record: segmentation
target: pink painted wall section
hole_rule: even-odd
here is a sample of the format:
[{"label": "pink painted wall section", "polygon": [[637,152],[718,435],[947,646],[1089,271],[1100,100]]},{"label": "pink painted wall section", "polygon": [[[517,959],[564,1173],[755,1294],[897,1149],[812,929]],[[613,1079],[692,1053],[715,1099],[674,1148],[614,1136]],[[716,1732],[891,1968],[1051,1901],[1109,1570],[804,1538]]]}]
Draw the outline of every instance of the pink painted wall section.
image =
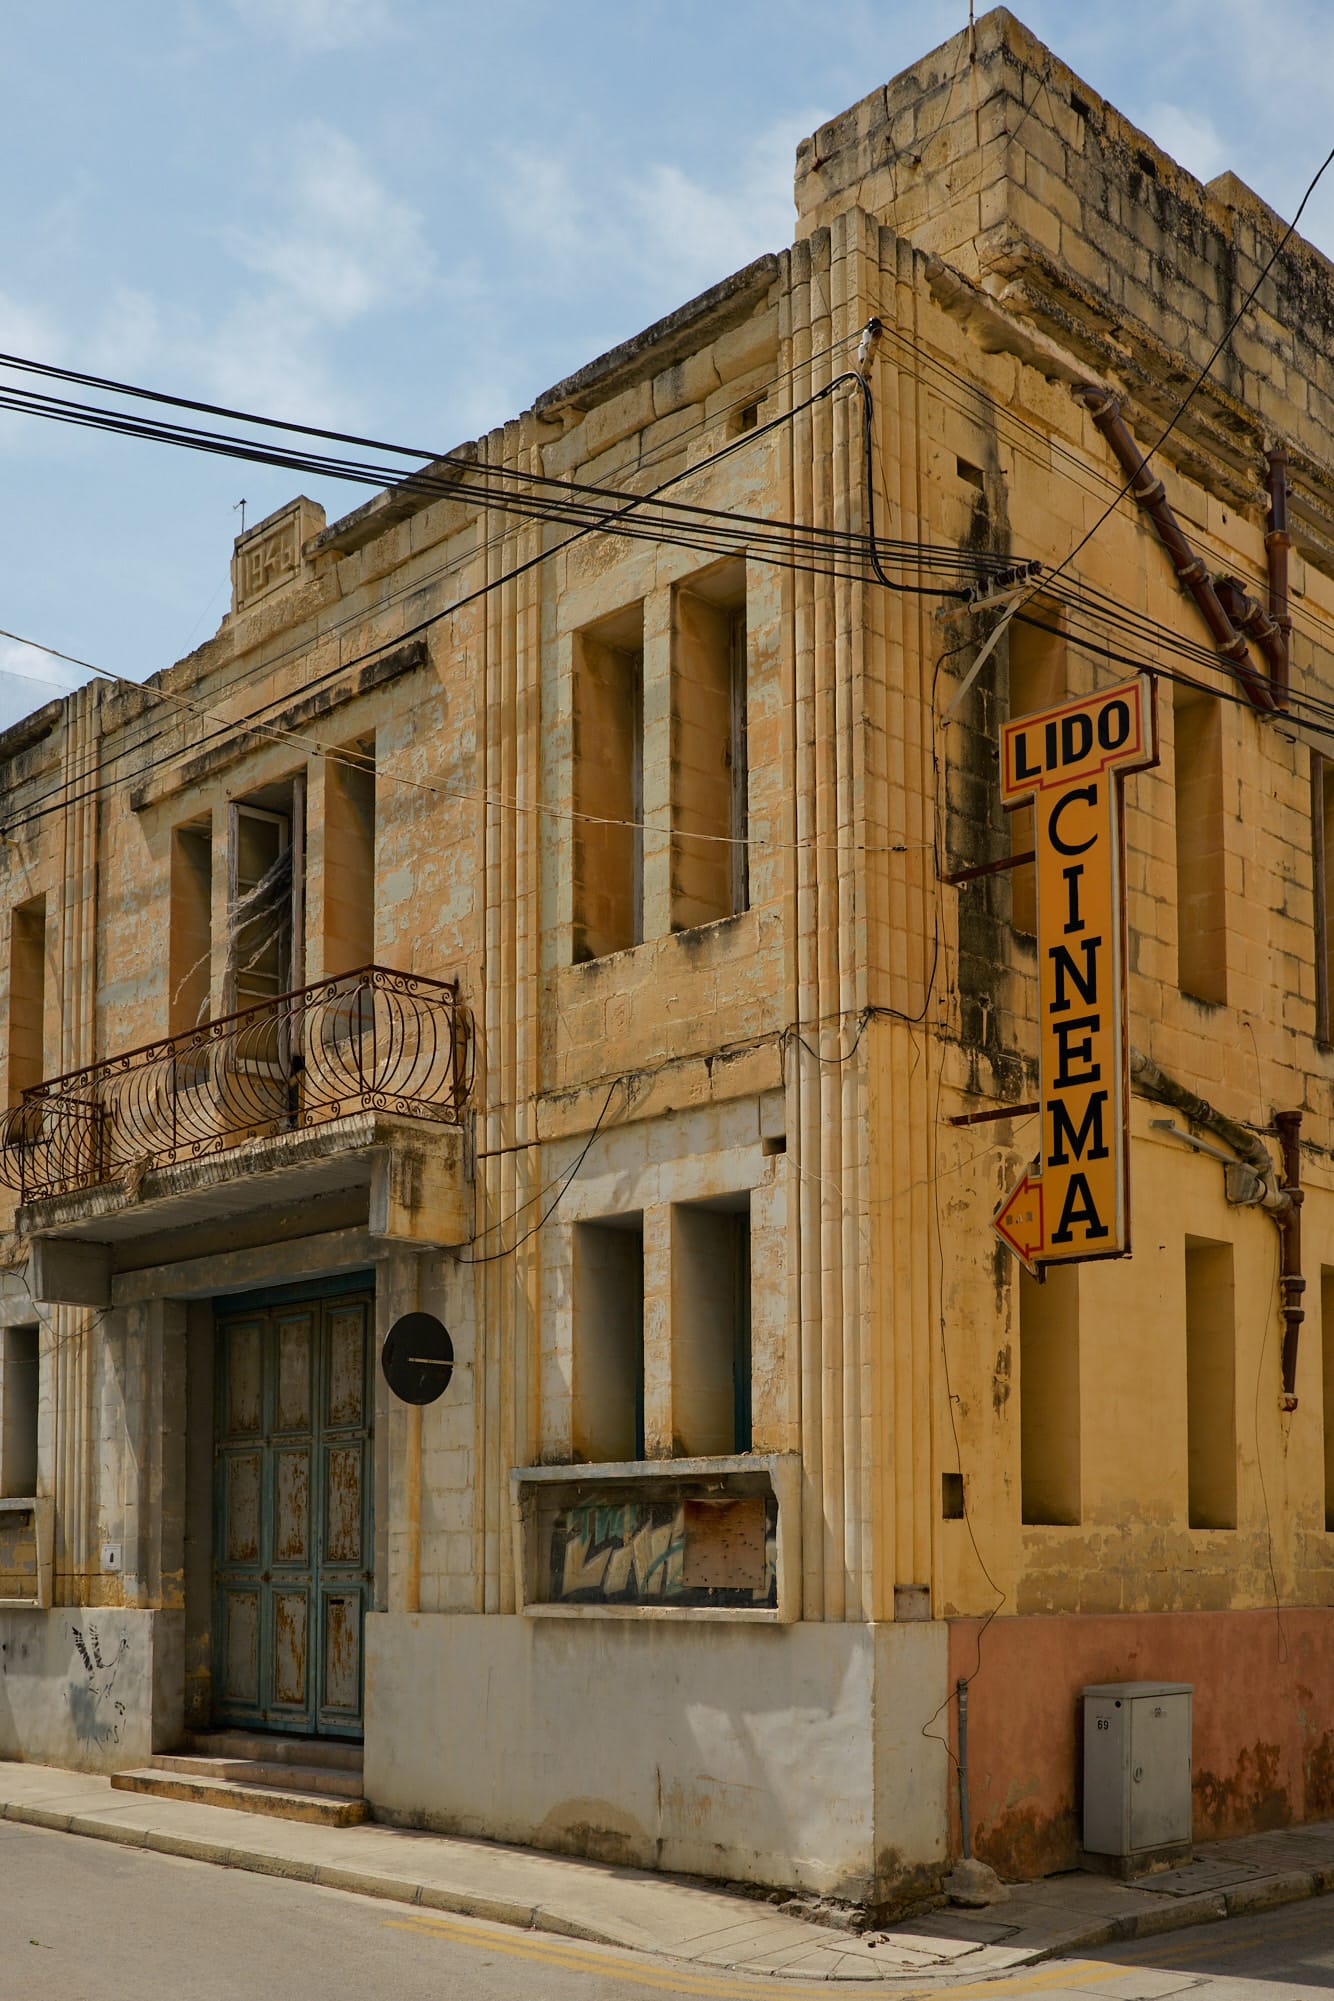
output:
[{"label": "pink painted wall section", "polygon": [[[1082,1810],[1082,1687],[1119,1680],[1170,1680],[1194,1684],[1194,1837],[1200,1842],[1334,1815],[1334,1610],[1284,1610],[1279,1618],[1272,1610],[1209,1613],[1023,1617],[951,1621],[949,1682],[972,1675],[968,1701],[970,1803],[974,1852],[1007,1876],[1030,1879],[1078,1865]],[[960,1849],[956,1796],[951,1805],[953,1850]]]}]

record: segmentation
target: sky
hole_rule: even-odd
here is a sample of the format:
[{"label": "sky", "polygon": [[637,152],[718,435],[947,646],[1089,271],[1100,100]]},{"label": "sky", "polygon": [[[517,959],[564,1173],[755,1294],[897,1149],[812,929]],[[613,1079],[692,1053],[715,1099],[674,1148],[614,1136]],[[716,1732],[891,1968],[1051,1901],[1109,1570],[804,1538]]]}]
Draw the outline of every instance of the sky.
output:
[{"label": "sky", "polygon": [[[7,0],[0,142],[0,350],[217,403],[443,452],[527,407],[544,388],[791,235],[795,144],[966,24],[968,0],[489,0],[50,0],[38,9]],[[228,606],[231,543],[238,530],[305,490],[335,518],[366,498],[368,490],[57,426],[0,409],[0,628],[133,680],[162,669],[213,634]],[[1334,8],[1319,0],[1023,0],[1012,9],[1082,77],[1202,179],[1230,168],[1287,217],[1333,142]],[[0,727],[84,677],[83,671],[0,637]],[[1334,169],[1303,217],[1302,233],[1334,255]]]}]

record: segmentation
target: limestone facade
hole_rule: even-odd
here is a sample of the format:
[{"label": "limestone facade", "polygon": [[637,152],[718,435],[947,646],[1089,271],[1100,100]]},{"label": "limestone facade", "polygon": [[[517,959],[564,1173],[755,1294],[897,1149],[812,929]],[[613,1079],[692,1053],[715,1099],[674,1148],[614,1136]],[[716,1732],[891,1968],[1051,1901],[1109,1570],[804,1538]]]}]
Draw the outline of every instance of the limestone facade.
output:
[{"label": "limestone facade", "polygon": [[[1334,273],[1294,236],[1154,458],[1175,514],[1206,567],[1267,599],[1266,449],[1286,446],[1291,490],[1291,706],[1257,710],[1209,635],[1075,389],[1111,390],[1143,449],[1155,441],[1275,249],[1284,225],[1232,177],[1199,185],[1000,9],[806,141],[797,156],[797,238],[540,397],[518,418],[332,524],[300,498],[237,542],[232,608],[213,641],[139,688],[90,684],[1,738],[7,959],[0,999],[11,1171],[43,1120],[98,1117],[116,1168],[8,1197],[1,1390],[0,1753],[115,1770],[219,1719],[228,1387],[218,1328],[364,1292],[371,1358],[402,1314],[430,1312],[450,1330],[455,1370],[436,1402],[407,1406],[370,1370],[357,1712],[332,1728],[365,1735],[367,1797],[385,1816],[642,1863],[878,1899],[932,1884],[960,1841],[951,1761],[956,1682],[969,1676],[974,1850],[1018,1874],[1070,1866],[1079,1849],[1078,1688],[1116,1678],[1193,1680],[1197,1835],[1334,1812],[1334,1155],[1326,864],[1334,595]],[[1025,847],[998,804],[1000,722],[1142,670],[1156,673],[1161,760],[1125,790],[1128,996],[1133,1255],[1029,1279],[991,1233],[992,1212],[1036,1147],[1036,970],[1030,870],[975,871]],[[332,1049],[365,1051],[401,977],[448,984],[457,1118],[421,1121],[440,1074],[419,1068],[311,1123],[291,1060],[320,1005]],[[159,1054],[150,1111],[107,1066],[265,998],[318,987],[282,1039],[227,1062],[280,1097],[212,1143],[163,1154],[165,1103],[217,1117],[218,1062]],[[1274,1111],[1300,1110],[1306,1293],[1294,1395],[1281,1394],[1280,1233],[1264,1208],[1235,1201],[1188,1092],[1278,1158]],[[746,516],[726,535],[575,531],[497,504],[544,477]],[[763,521],[864,536],[868,505],[856,350],[871,319],[872,487],[883,568],[767,535]],[[1004,560],[1042,562],[1046,583],[950,709],[997,616],[956,595]],[[77,1071],[82,1080],[34,1114],[22,1092]],[[264,1536],[281,1536],[281,1496],[265,1489]],[[389,988],[336,987],[373,964]]]}]

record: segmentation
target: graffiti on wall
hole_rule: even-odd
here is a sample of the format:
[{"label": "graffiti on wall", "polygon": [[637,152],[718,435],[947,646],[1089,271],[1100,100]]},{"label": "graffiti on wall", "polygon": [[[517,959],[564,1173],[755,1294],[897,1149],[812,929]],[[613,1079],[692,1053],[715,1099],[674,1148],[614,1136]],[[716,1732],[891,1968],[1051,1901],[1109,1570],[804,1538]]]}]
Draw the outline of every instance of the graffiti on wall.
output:
[{"label": "graffiti on wall", "polygon": [[117,1680],[129,1650],[129,1639],[124,1633],[113,1647],[108,1640],[105,1650],[97,1625],[91,1619],[82,1627],[70,1625],[74,1651],[66,1697],[75,1734],[81,1743],[101,1747],[119,1744],[127,1705],[115,1695]]},{"label": "graffiti on wall", "polygon": [[757,1494],[722,1500],[624,1496],[572,1501],[543,1516],[546,1603],[668,1604],[683,1607],[772,1607],[777,1605],[776,1531],[777,1507],[774,1496]]}]

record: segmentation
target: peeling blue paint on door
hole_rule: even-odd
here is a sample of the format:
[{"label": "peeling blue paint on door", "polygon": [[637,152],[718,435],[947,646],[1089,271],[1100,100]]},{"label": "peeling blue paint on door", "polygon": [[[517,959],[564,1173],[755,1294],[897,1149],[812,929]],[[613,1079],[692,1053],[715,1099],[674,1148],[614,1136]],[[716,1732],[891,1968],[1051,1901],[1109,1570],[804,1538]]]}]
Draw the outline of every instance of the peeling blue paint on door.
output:
[{"label": "peeling blue paint on door", "polygon": [[359,1737],[362,1729],[364,1616],[372,1582],[370,1333],[374,1298],[364,1293],[276,1301],[220,1314],[216,1323],[214,1626],[214,1712],[217,1722],[308,1734]]}]

